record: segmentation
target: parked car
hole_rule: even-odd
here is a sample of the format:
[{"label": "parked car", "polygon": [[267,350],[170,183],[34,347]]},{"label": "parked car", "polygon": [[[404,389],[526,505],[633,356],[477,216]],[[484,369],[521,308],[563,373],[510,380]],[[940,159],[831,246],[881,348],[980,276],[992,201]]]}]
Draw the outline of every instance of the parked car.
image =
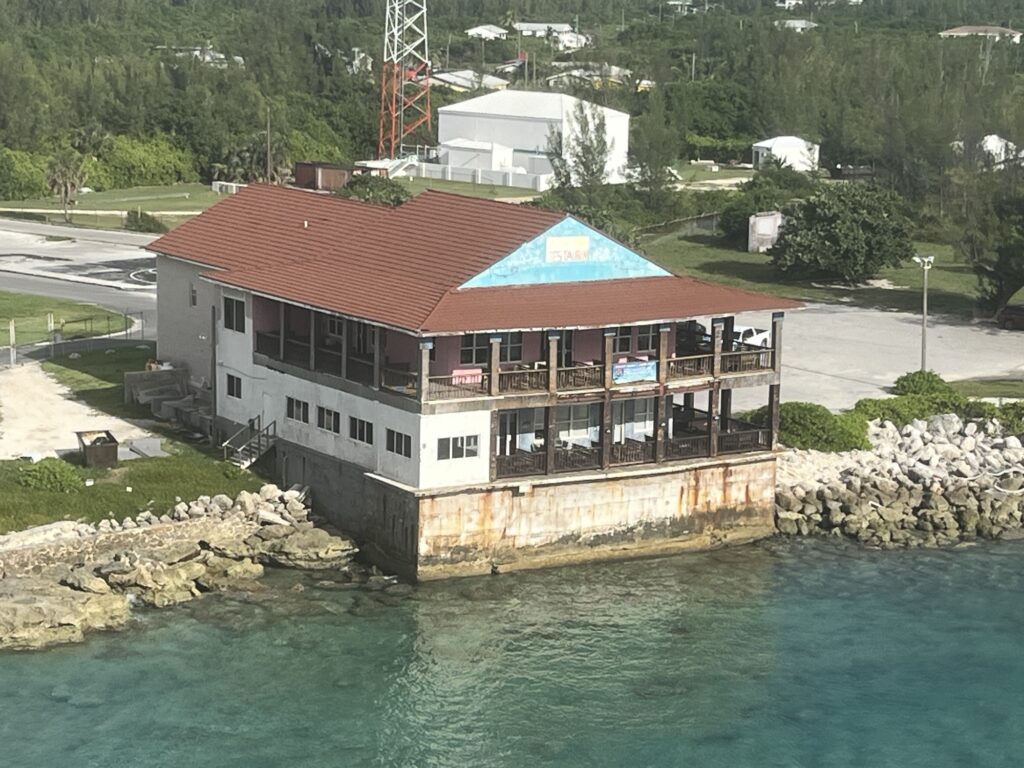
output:
[{"label": "parked car", "polygon": [[999,327],[1008,330],[1024,330],[1024,305],[1007,305],[997,316],[996,320]]},{"label": "parked car", "polygon": [[758,328],[746,326],[734,326],[733,331],[733,343],[742,343],[753,346],[768,347],[770,342],[770,331]]}]

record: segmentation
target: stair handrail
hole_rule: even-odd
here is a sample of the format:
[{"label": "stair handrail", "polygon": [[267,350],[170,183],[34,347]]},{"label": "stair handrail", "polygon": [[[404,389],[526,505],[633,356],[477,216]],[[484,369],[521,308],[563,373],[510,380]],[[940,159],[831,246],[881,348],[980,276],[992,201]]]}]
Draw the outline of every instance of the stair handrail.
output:
[{"label": "stair handrail", "polygon": [[[258,435],[261,430],[261,426],[262,417],[259,414],[225,440],[221,445],[223,452],[224,460],[228,460],[229,450],[236,454],[239,452],[240,448],[236,448],[233,444],[234,440],[240,435],[248,431],[255,429]],[[251,439],[251,437],[242,442],[243,448]]]}]

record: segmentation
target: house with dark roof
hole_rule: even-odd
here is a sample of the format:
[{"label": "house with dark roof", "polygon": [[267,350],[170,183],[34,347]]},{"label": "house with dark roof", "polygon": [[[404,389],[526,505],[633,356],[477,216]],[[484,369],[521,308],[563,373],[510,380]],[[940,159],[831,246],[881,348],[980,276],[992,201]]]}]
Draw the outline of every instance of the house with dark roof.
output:
[{"label": "house with dark roof", "polygon": [[[795,302],[677,276],[569,214],[430,191],[394,208],[277,187],[252,184],[152,243],[158,262],[159,358],[185,368],[211,405],[210,424],[241,465],[262,458],[283,484],[309,486],[315,508],[358,539],[377,562],[417,579],[654,552],[761,536],[772,529],[783,310]],[[770,415],[768,427],[745,423],[732,416],[732,394],[739,389],[761,390]],[[735,314],[773,311],[767,342],[753,347],[733,339]]]}]

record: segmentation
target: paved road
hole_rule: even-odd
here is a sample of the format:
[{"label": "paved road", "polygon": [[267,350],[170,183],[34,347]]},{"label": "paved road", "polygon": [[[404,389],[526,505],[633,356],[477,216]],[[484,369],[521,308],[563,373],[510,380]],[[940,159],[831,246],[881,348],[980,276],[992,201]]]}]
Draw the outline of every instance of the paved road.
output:
[{"label": "paved road", "polygon": [[[784,325],[782,399],[819,402],[833,409],[850,408],[861,398],[884,396],[886,388],[901,374],[920,367],[920,315],[829,305],[809,305],[803,309],[787,313]],[[992,325],[940,319],[931,322],[928,334],[928,367],[949,380],[983,377],[1024,378],[1024,332],[1000,330]],[[737,409],[761,406],[766,398],[759,392],[736,392],[735,401]],[[744,324],[766,327],[770,319],[763,312],[740,317]]]},{"label": "paved road", "polygon": [[56,237],[67,237],[82,241],[134,246],[139,247],[147,245],[157,239],[160,235],[105,230],[46,224],[0,217],[0,231]]}]

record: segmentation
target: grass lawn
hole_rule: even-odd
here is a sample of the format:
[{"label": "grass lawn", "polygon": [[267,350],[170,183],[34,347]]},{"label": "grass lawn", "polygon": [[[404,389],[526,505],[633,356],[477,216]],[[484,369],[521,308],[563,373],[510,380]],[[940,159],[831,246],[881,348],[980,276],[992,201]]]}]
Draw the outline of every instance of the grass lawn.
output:
[{"label": "grass lawn", "polygon": [[689,163],[679,163],[674,167],[684,182],[700,182],[712,180],[731,179],[741,178],[748,179],[753,178],[753,169],[732,168],[727,165],[718,165],[719,170],[713,173],[707,165],[696,165]]},{"label": "grass lawn", "polygon": [[[839,285],[781,280],[774,270],[768,256],[731,248],[718,237],[680,237],[674,234],[649,237],[642,242],[643,249],[651,258],[674,272],[750,290],[813,302],[826,302],[916,312],[921,308],[922,270],[912,262],[900,268],[884,270],[878,277],[893,287],[879,285],[850,289]],[[951,246],[917,242],[918,253],[935,256],[935,262],[929,276],[929,313],[968,317],[972,315],[975,303],[976,279],[969,265],[957,261]]]},{"label": "grass lawn", "polygon": [[[111,210],[115,211],[140,209],[144,211],[188,211],[203,210],[224,197],[211,191],[209,185],[196,183],[167,186],[135,187],[82,194],[78,196],[77,207],[86,210]],[[61,207],[58,199],[54,197],[33,200],[19,201],[0,201],[0,207],[13,208],[44,208],[59,211]]]},{"label": "grass lawn", "polygon": [[1005,398],[1024,399],[1024,379],[972,379],[968,380],[949,382],[958,393],[968,397]]},{"label": "grass lawn", "polygon": [[404,177],[395,180],[408,187],[413,195],[417,195],[428,189],[449,192],[466,196],[489,199],[510,198],[527,198],[539,195],[536,191],[526,188],[507,187],[489,184],[479,184],[422,178]]},{"label": "grass lawn", "polygon": [[67,323],[64,327],[64,338],[74,338],[101,335],[124,330],[124,319],[122,315],[96,306],[64,300],[25,294],[0,292],[0,346],[8,343],[7,330],[10,319],[15,321],[18,345],[48,340],[47,323],[47,313],[53,313],[55,326],[59,331],[62,321]]},{"label": "grass lawn", "polygon": [[[159,516],[174,506],[176,496],[188,501],[204,494],[226,493],[233,496],[243,489],[255,490],[265,481],[259,476],[222,461],[219,454],[206,444],[185,443],[168,436],[162,441],[168,457],[135,459],[111,470],[96,470],[75,466],[80,477],[94,479],[95,484],[69,494],[23,487],[18,481],[20,471],[30,465],[23,461],[0,461],[0,529],[0,533],[63,519],[81,519],[94,522],[114,514],[119,520],[147,509]],[[123,405],[122,373],[127,370],[141,370],[154,351],[148,344],[146,349],[122,348],[109,355],[102,351],[83,353],[79,359],[64,358],[44,363],[44,370],[71,389],[77,397],[98,410],[123,418],[153,418],[147,407]]]}]

